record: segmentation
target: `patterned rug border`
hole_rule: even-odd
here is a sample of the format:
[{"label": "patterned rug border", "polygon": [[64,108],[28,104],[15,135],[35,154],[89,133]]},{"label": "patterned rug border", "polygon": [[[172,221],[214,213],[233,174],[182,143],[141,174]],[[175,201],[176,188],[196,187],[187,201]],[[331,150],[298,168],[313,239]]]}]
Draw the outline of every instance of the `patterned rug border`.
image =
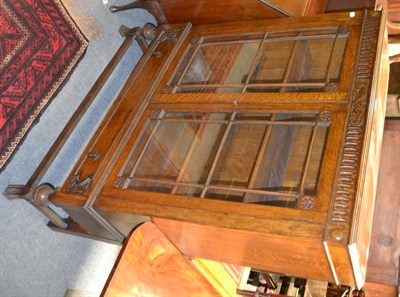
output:
[{"label": "patterned rug border", "polygon": [[48,92],[34,111],[18,134],[14,138],[10,145],[0,157],[0,172],[3,171],[11,160],[13,155],[26,138],[28,132],[39,120],[40,114],[44,112],[48,106],[49,102],[56,97],[57,92],[61,90],[62,86],[68,81],[69,76],[73,73],[73,69],[78,66],[79,62],[84,56],[84,54],[88,46],[89,42],[71,15],[66,9],[61,0],[53,0],[55,5],[60,9],[64,18],[68,23],[73,31],[81,42],[81,47],[66,67],[61,76]]}]

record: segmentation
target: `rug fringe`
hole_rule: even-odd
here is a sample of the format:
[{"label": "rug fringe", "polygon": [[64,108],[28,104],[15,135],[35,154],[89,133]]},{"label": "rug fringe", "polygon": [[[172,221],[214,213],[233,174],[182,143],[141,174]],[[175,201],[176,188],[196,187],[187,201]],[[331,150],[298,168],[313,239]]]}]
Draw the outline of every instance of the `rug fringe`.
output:
[{"label": "rug fringe", "polygon": [[60,0],[68,13],[75,22],[78,27],[88,40],[97,39],[101,32],[94,18],[88,15],[86,10],[83,6],[79,0]]}]

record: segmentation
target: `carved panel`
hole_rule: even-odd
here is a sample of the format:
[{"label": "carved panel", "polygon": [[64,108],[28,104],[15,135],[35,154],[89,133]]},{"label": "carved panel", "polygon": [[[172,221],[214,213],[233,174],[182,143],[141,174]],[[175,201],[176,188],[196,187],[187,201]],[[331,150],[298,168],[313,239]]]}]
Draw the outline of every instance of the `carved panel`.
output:
[{"label": "carved panel", "polygon": [[326,235],[327,240],[342,241],[348,237],[354,205],[355,195],[357,188],[357,182],[359,171],[365,126],[371,85],[371,79],[373,72],[379,31],[380,17],[375,15],[368,15],[364,21],[364,32],[361,41],[361,49],[357,60],[356,73],[356,78],[351,93],[347,127],[344,141],[342,149],[339,169],[337,175],[336,184],[330,216],[330,220]]},{"label": "carved panel", "polygon": [[339,34],[349,34],[350,31],[348,26],[346,25],[341,25],[343,26],[339,26],[338,31]]},{"label": "carved panel", "polygon": [[118,176],[114,181],[113,186],[116,188],[123,188],[125,184],[125,182],[129,179],[127,178],[122,176]]},{"label": "carved panel", "polygon": [[80,176],[79,174],[75,174],[72,178],[67,187],[65,191],[66,192],[70,192],[75,193],[82,194],[86,193],[90,185],[93,180],[93,176],[90,176],[85,179],[82,181],[80,181]]},{"label": "carved panel", "polygon": [[323,111],[321,112],[320,112],[318,116],[318,120],[322,122],[330,122],[332,119],[332,112],[328,111]]},{"label": "carved panel", "polygon": [[325,86],[324,90],[327,92],[334,92],[338,90],[338,84],[336,83],[329,83]]},{"label": "carved panel", "polygon": [[190,43],[192,45],[196,45],[200,43],[201,41],[201,36],[195,36],[191,38]]},{"label": "carved panel", "polygon": [[174,86],[168,85],[166,87],[165,85],[164,91],[165,93],[170,94],[174,91],[173,90]]},{"label": "carved panel", "polygon": [[152,119],[157,119],[159,118],[161,114],[161,110],[153,110],[151,113],[149,118]]},{"label": "carved panel", "polygon": [[168,30],[164,32],[163,33],[159,40],[159,43],[161,43],[169,39],[170,39],[174,42],[176,42],[178,35],[180,31],[181,30],[174,29],[176,30]]},{"label": "carved panel", "polygon": [[298,200],[297,207],[297,208],[302,209],[309,210],[313,208],[315,204],[315,199],[313,197],[307,196],[303,196]]}]

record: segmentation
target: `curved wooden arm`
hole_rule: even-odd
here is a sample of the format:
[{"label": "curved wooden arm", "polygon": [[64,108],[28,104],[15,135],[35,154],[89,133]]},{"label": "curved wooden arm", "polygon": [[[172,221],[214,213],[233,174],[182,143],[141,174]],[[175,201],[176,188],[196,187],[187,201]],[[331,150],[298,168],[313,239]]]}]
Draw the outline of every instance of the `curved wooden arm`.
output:
[{"label": "curved wooden arm", "polygon": [[109,8],[110,11],[114,13],[115,12],[132,9],[136,9],[138,8],[147,10],[149,13],[153,15],[156,20],[158,25],[164,24],[168,24],[168,21],[158,2],[159,1],[151,0],[136,0],[128,4],[119,6],[114,5]]},{"label": "curved wooden arm", "polygon": [[395,30],[400,31],[400,24],[399,22],[387,20],[386,25],[387,23],[388,28]]},{"label": "curved wooden arm", "polygon": [[389,7],[388,2],[387,0],[377,0],[375,5],[375,9],[377,10],[381,10],[382,9],[386,11],[388,16],[388,18],[386,22],[388,28],[393,30],[400,31],[400,22],[396,21],[393,21],[389,19],[389,16],[395,14],[397,10],[397,8]]},{"label": "curved wooden arm", "polygon": [[397,54],[389,57],[389,62],[390,64],[395,63],[396,63],[400,62],[400,54]]}]

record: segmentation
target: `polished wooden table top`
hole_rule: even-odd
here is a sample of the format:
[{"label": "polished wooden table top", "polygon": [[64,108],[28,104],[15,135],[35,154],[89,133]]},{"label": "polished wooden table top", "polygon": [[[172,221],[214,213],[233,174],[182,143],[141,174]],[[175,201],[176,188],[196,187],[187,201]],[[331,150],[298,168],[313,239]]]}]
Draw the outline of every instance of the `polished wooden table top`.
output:
[{"label": "polished wooden table top", "polygon": [[205,279],[174,246],[154,224],[150,223],[145,223],[138,227],[127,240],[111,275],[101,295],[110,297],[125,296],[216,296],[220,296],[210,284]]}]

